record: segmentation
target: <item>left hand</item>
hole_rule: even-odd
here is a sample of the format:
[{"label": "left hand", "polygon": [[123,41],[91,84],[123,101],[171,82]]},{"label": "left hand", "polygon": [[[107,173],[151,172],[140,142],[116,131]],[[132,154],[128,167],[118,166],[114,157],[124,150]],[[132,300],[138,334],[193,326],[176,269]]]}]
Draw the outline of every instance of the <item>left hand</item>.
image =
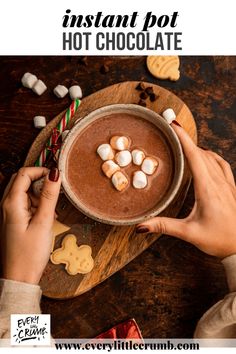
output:
[{"label": "left hand", "polygon": [[[1,240],[3,264],[3,278],[34,284],[38,284],[40,279],[49,259],[52,241],[52,227],[55,215],[55,209],[60,190],[61,182],[58,169],[53,168],[49,173],[48,168],[34,167],[20,169],[14,178],[12,184],[5,193],[2,204],[2,217]],[[30,187],[32,182],[39,179],[45,175],[44,185],[39,199],[33,196],[30,192]]]}]

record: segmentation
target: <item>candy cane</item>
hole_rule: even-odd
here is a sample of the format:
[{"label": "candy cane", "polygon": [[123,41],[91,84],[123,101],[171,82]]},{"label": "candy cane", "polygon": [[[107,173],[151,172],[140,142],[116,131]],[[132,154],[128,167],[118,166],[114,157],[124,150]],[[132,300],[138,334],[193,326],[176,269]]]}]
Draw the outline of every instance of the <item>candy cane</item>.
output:
[{"label": "candy cane", "polygon": [[44,166],[45,162],[47,161],[48,157],[51,153],[52,149],[51,147],[56,145],[59,137],[62,133],[65,129],[66,130],[68,125],[70,121],[73,117],[77,110],[81,102],[79,99],[75,99],[71,104],[69,108],[68,108],[60,121],[56,127],[57,128],[54,128],[52,133],[50,137],[47,141],[44,148],[41,152],[35,163],[35,166],[39,167]]}]

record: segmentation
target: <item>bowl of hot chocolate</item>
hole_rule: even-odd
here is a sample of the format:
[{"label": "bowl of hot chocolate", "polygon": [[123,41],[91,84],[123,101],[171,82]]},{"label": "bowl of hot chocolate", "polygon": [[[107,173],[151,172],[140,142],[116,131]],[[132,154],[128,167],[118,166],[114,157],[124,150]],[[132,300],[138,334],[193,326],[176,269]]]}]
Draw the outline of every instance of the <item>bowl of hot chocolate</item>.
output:
[{"label": "bowl of hot chocolate", "polygon": [[184,170],[184,158],[180,142],[172,127],[157,113],[144,107],[133,104],[114,104],[97,109],[78,121],[68,134],[62,146],[58,163],[64,191],[67,197],[76,208],[87,216],[100,222],[115,225],[129,225],[136,224],[159,214],[168,207],[178,193],[182,181]]}]

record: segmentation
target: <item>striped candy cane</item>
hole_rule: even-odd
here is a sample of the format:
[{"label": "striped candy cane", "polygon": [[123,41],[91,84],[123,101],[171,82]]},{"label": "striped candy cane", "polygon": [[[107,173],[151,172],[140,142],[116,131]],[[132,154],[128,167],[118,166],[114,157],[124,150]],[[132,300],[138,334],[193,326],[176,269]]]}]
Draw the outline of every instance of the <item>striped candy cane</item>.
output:
[{"label": "striped candy cane", "polygon": [[60,121],[56,127],[57,128],[54,128],[52,133],[50,137],[47,141],[44,148],[41,152],[35,163],[35,166],[38,167],[44,166],[50,154],[57,144],[57,140],[64,130],[66,130],[67,126],[77,110],[81,102],[79,99],[75,99],[71,104],[69,108],[68,108]]}]

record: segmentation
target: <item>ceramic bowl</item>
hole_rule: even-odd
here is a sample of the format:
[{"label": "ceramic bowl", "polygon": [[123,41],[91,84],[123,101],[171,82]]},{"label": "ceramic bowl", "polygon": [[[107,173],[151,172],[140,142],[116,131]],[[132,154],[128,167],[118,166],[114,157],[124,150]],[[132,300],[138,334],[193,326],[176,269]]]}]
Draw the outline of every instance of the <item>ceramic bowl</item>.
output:
[{"label": "ceramic bowl", "polygon": [[[140,223],[149,218],[156,216],[168,207],[175,197],[179,190],[182,181],[184,170],[184,158],[181,145],[175,132],[169,124],[157,113],[151,110],[141,106],[133,104],[115,104],[113,105],[105,106],[90,113],[76,123],[67,136],[62,146],[59,158],[59,168],[61,175],[63,188],[67,197],[74,206],[80,211],[89,217],[103,223],[115,225],[130,225]],[[67,178],[68,171],[67,170],[67,160],[70,149],[74,141],[85,128],[95,120],[99,119],[112,113],[128,113],[142,118],[152,123],[161,131],[168,143],[172,151],[174,167],[174,172],[172,182],[168,190],[164,196],[151,211],[141,217],[137,217],[123,220],[115,218],[101,218],[90,210],[89,207],[82,203],[75,194],[71,188]]]}]

